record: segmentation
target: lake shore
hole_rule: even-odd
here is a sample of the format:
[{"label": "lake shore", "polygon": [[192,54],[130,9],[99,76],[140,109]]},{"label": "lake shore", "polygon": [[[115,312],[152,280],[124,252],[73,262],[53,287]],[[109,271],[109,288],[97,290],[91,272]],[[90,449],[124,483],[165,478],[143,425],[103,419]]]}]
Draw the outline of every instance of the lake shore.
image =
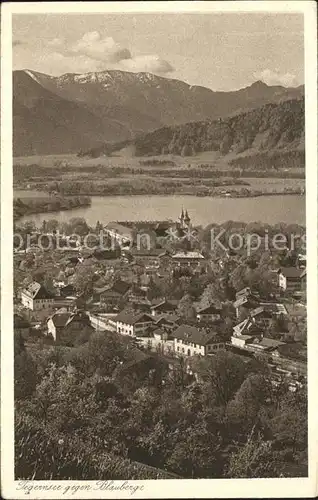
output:
[{"label": "lake shore", "polygon": [[[95,226],[97,221],[105,224],[110,221],[127,220],[166,220],[171,219],[175,220],[179,217],[182,206],[189,211],[193,223],[197,225],[206,225],[212,222],[220,223],[229,220],[237,220],[249,222],[262,221],[270,224],[280,222],[305,224],[305,196],[296,195],[266,196],[238,198],[230,197],[214,197],[210,196],[202,197],[191,195],[148,195],[134,196],[91,196],[91,206],[56,212],[52,218],[66,222],[73,217],[84,217],[89,225]],[[23,222],[33,220],[39,227],[44,220],[48,219],[48,213],[38,213],[20,218]]]}]

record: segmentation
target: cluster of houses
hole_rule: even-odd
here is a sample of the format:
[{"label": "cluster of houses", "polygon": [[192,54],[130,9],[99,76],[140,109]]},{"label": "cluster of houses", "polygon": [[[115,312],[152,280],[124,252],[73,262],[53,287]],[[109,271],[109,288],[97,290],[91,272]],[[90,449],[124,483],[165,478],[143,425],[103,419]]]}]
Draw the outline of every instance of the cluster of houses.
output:
[{"label": "cluster of houses", "polygon": [[[138,301],[132,291],[133,285],[117,279],[111,286],[101,292],[107,301],[113,305],[125,304],[119,312],[113,311],[109,313],[83,309],[85,305],[71,300],[71,307],[61,307],[61,297],[53,297],[41,284],[33,282],[21,293],[22,304],[33,311],[47,310],[46,332],[57,344],[71,334],[88,336],[95,331],[113,332],[134,339],[142,349],[159,353],[168,358],[191,358],[195,356],[212,356],[221,349],[232,350],[237,353],[252,355],[265,354],[270,362],[284,361],[288,356],[284,350],[285,341],[267,336],[268,327],[273,319],[285,320],[289,315],[286,306],[282,303],[262,301],[258,294],[249,288],[245,288],[237,293],[233,303],[236,320],[231,334],[219,328],[224,322],[223,309],[214,304],[208,304],[203,307],[195,303],[195,317],[191,320],[185,320],[178,308],[179,300],[158,299],[151,301]],[[23,329],[24,334],[28,327],[23,322],[23,317],[15,317],[15,328]],[[296,366],[296,371],[305,372],[305,363]]]},{"label": "cluster of houses", "polygon": [[[267,301],[262,300],[258,293],[248,288],[240,289],[232,303],[234,324],[231,332],[223,328],[226,316],[222,307],[213,303],[194,303],[195,316],[190,319],[184,318],[178,307],[180,300],[169,300],[165,298],[149,300],[147,292],[150,276],[158,275],[158,269],[166,268],[169,274],[174,270],[187,270],[192,275],[204,273],[212,262],[199,251],[176,251],[172,253],[154,246],[137,248],[129,246],[135,237],[135,228],[128,222],[106,224],[105,230],[109,236],[116,239],[121,246],[120,258],[126,264],[140,265],[144,271],[145,281],[126,280],[121,278],[113,279],[111,272],[104,286],[94,286],[89,302],[77,294],[71,280],[55,281],[56,293],[52,294],[41,283],[33,282],[21,291],[21,303],[24,308],[37,314],[41,311],[46,323],[45,333],[59,344],[63,338],[75,333],[88,335],[94,331],[104,332],[111,331],[123,336],[135,339],[141,348],[169,357],[190,358],[194,356],[212,356],[221,349],[232,350],[243,355],[265,354],[270,360],[285,359],[286,336],[276,337],[268,335],[273,321],[284,323],[290,315],[289,302]],[[283,295],[298,296],[305,295],[306,285],[306,260],[299,258],[296,267],[285,267],[275,270],[275,278]],[[171,227],[182,236],[191,225],[188,213],[182,210],[180,220],[174,225],[168,221],[157,221],[152,223],[150,230],[163,235]],[[17,316],[15,320],[15,329],[20,329],[24,335],[28,327],[24,324],[23,316]],[[84,258],[75,255],[69,258],[74,260],[74,266]]]}]

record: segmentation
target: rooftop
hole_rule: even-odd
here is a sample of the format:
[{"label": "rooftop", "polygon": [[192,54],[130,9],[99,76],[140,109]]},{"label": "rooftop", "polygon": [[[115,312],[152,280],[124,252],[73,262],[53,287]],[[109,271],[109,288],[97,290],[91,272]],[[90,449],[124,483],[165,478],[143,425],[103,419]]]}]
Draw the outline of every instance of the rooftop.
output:
[{"label": "rooftop", "polygon": [[137,313],[133,311],[127,310],[122,310],[114,319],[114,321],[133,325],[140,322],[153,321],[153,318],[149,315],[145,313]]},{"label": "rooftop", "polygon": [[39,283],[35,281],[31,283],[23,290],[34,299],[49,299],[53,298],[53,295],[49,292],[48,292],[44,286]]},{"label": "rooftop", "polygon": [[133,236],[133,230],[129,227],[128,227],[116,222],[109,222],[105,227],[106,230],[109,230],[119,234],[119,235],[124,236],[128,238],[132,238]]},{"label": "rooftop", "polygon": [[177,308],[179,301],[177,300],[168,300],[164,299],[158,303],[153,304],[151,307],[151,309],[156,310],[175,311],[176,307]]},{"label": "rooftop", "polygon": [[52,320],[55,327],[59,328],[63,328],[65,327],[75,320],[78,321],[82,322],[84,324],[90,324],[90,322],[89,318],[86,313],[78,311],[76,312],[66,312],[66,310],[62,308],[59,310],[54,314],[48,318]]},{"label": "rooftop", "polygon": [[186,259],[184,260],[193,259],[204,259],[204,256],[199,252],[194,251],[190,251],[188,252],[178,252],[172,256],[172,259]]},{"label": "rooftop", "polygon": [[279,269],[279,273],[282,274],[287,278],[301,278],[305,276],[306,274],[306,269],[301,269],[294,267],[283,267]]},{"label": "rooftop", "polygon": [[172,336],[179,339],[195,343],[199,345],[206,345],[212,343],[218,338],[217,332],[212,332],[206,329],[198,329],[197,327],[184,324],[172,332]]},{"label": "rooftop", "polygon": [[284,345],[285,345],[285,343],[274,339],[264,337],[260,339],[257,339],[257,338],[253,340],[252,346],[260,346],[270,350],[272,350]]},{"label": "rooftop", "polygon": [[210,304],[209,306],[201,308],[202,309],[197,309],[197,314],[220,314],[222,310],[222,309],[213,304]]}]

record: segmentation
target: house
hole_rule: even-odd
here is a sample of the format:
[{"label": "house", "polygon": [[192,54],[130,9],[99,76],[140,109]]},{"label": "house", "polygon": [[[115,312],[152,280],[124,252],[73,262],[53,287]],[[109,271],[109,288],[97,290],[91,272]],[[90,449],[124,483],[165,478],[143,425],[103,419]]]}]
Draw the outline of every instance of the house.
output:
[{"label": "house", "polygon": [[[254,295],[252,295],[249,291],[248,293],[242,294],[240,295],[236,294],[236,299],[233,305],[235,309],[236,313],[236,317],[239,318],[243,316],[247,316],[249,314],[250,310],[254,309],[258,306],[259,302],[259,298]],[[250,289],[246,289],[244,290],[248,290]]]},{"label": "house", "polygon": [[155,350],[160,353],[172,356],[174,353],[174,339],[171,333],[171,331],[164,328],[158,328],[153,331],[152,336],[148,341],[149,347],[153,350]]},{"label": "house", "polygon": [[33,282],[26,287],[26,288],[22,290],[21,295],[21,301],[23,306],[34,311],[38,310],[49,309],[53,307],[54,303],[54,296],[49,292],[48,292],[44,286],[37,282]]},{"label": "house", "polygon": [[137,384],[137,388],[141,380],[147,380],[151,379],[153,385],[160,386],[168,371],[169,367],[167,360],[162,357],[158,358],[148,354],[136,348],[133,352],[133,358],[118,365],[115,370],[113,376],[116,381],[119,379],[121,390],[130,394],[136,390],[136,382]]},{"label": "house", "polygon": [[263,306],[259,306],[254,309],[250,311],[249,316],[254,322],[262,328],[266,329],[270,324],[271,320],[273,316],[270,310],[269,310]]},{"label": "house", "polygon": [[298,254],[296,261],[296,266],[301,269],[307,268],[306,267],[306,255],[302,254]]},{"label": "house", "polygon": [[278,279],[278,286],[283,290],[289,292],[301,292],[306,290],[306,269],[299,268],[295,267],[282,267],[277,271]]},{"label": "house", "polygon": [[104,228],[105,233],[110,236],[113,242],[123,246],[127,246],[133,243],[134,239],[134,233],[132,229],[119,223],[115,222],[109,222]]},{"label": "house", "polygon": [[247,296],[251,295],[251,291],[250,287],[246,287],[242,289],[237,292],[236,293],[236,299],[238,299],[243,296]]},{"label": "house", "polygon": [[219,321],[221,318],[222,309],[218,307],[213,304],[210,304],[209,306],[199,309],[197,309],[197,314],[196,316],[198,321],[206,322],[210,322]]},{"label": "house", "polygon": [[181,322],[181,317],[176,314],[171,314],[167,313],[169,314],[163,314],[159,316],[155,316],[154,320],[154,324],[159,328],[165,328],[163,329],[168,330],[172,331]]},{"label": "house", "polygon": [[94,312],[90,312],[88,313],[91,323],[91,324],[97,332],[104,331],[116,331],[116,324],[113,320],[117,315],[117,313],[108,313]]},{"label": "house", "polygon": [[19,314],[14,314],[14,332],[18,334],[23,338],[27,338],[30,332],[31,326],[31,325],[28,320],[21,315]]},{"label": "house", "polygon": [[180,251],[171,256],[171,260],[173,265],[178,268],[189,268],[195,271],[200,271],[207,268],[207,262],[204,256],[200,252],[196,251]]},{"label": "house", "polygon": [[128,299],[129,292],[132,286],[131,283],[128,283],[122,280],[118,279],[110,286],[108,285],[104,287],[100,288],[94,287],[94,298],[100,301],[100,302],[115,306],[120,305],[123,300]]},{"label": "house", "polygon": [[130,289],[128,289],[128,300],[131,302],[141,301],[145,301],[147,297],[147,290],[146,290],[142,287],[138,286],[137,284],[133,283]]},{"label": "house", "polygon": [[87,340],[94,330],[89,317],[84,311],[68,312],[64,309],[61,309],[47,319],[47,324],[48,334],[51,334],[56,343],[62,342],[65,338],[73,338],[76,342],[76,337],[85,337]]},{"label": "house", "polygon": [[233,336],[250,335],[257,336],[263,335],[263,330],[260,326],[256,324],[253,318],[248,317],[233,327]]},{"label": "house", "polygon": [[144,336],[149,328],[153,323],[153,319],[150,315],[142,312],[140,313],[122,310],[113,320],[116,324],[116,332],[124,335],[135,336]]},{"label": "house", "polygon": [[151,268],[158,269],[160,266],[160,258],[166,255],[165,249],[159,248],[138,248],[134,247],[129,251],[134,261],[138,263],[142,263],[146,268]]},{"label": "house", "polygon": [[176,355],[183,356],[203,355],[203,356],[215,353],[219,349],[225,349],[225,343],[217,334],[206,329],[200,329],[194,326],[184,324],[179,326],[179,327],[171,333],[174,338],[174,350]]},{"label": "house", "polygon": [[256,353],[260,352],[269,354],[272,356],[280,356],[280,352],[279,348],[280,348],[285,345],[285,343],[274,339],[263,337],[255,337],[252,342],[248,343],[248,348],[252,350]]},{"label": "house", "polygon": [[158,302],[157,302],[151,306],[151,312],[152,316],[159,316],[163,314],[174,314],[178,306],[179,301],[177,300],[169,300],[165,299]]},{"label": "house", "polygon": [[60,287],[60,295],[61,297],[65,297],[74,296],[76,292],[75,287],[71,284],[67,284],[64,286]]}]

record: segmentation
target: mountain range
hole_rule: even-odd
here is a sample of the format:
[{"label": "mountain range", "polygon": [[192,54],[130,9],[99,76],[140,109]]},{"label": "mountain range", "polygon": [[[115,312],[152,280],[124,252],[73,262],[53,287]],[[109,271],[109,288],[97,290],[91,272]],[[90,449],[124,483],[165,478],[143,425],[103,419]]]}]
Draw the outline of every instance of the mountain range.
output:
[{"label": "mountain range", "polygon": [[29,70],[13,71],[13,148],[14,156],[22,156],[40,154],[76,153],[81,150],[99,147],[106,143],[112,143],[134,138],[156,129],[183,124],[189,122],[221,119],[249,111],[269,103],[280,103],[292,99],[302,99],[305,87],[287,88],[280,86],[269,86],[260,81],[240,90],[228,92],[213,91],[204,87],[190,85],[182,81],[160,77],[149,73],[133,73],[115,70],[81,74],[69,73],[56,77]]}]

